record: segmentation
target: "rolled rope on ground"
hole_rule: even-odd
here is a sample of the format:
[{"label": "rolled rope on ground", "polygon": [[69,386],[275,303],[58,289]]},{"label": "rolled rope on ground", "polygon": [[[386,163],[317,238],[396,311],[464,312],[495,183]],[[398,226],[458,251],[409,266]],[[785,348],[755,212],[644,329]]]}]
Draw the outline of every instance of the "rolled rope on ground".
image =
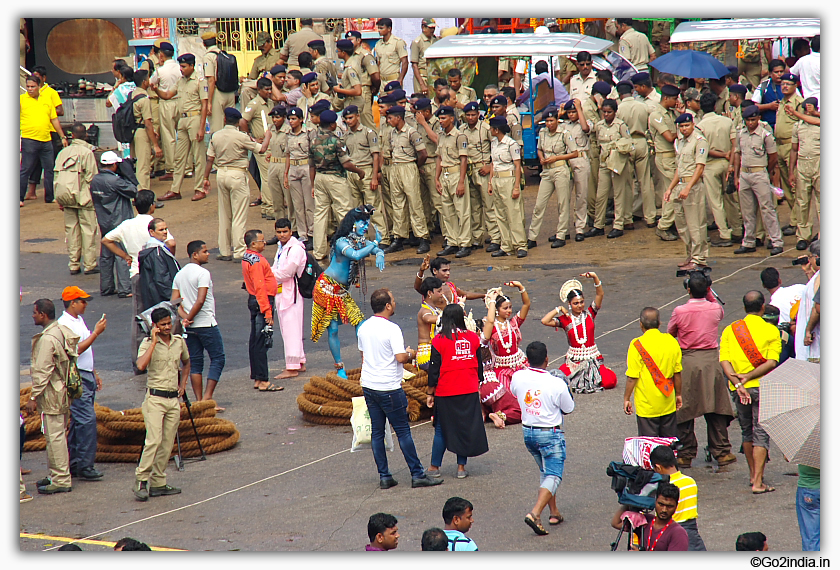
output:
[{"label": "rolled rope on ground", "polygon": [[[145,425],[141,408],[119,411],[115,411],[98,404],[94,404],[97,423],[97,462],[123,462],[136,463],[139,459],[143,448],[145,436]],[[238,441],[240,435],[233,422],[216,417],[214,400],[205,400],[192,403],[190,410],[194,419],[195,431],[184,403],[180,405],[180,421],[178,427],[182,457],[199,457],[201,453],[195,433],[198,433],[205,454],[212,454],[232,448]],[[26,436],[24,451],[41,451],[46,449],[46,441],[41,431],[41,422],[40,413],[25,417],[24,425]],[[31,389],[28,387],[20,390],[20,411],[24,411]],[[176,440],[171,455],[177,455],[178,449]],[[328,401],[325,397],[320,398],[324,401]]]},{"label": "rolled rope on ground", "polygon": [[[303,392],[295,399],[305,421],[323,425],[350,425],[350,418],[352,414],[352,398],[364,395],[360,384],[361,368],[346,371],[348,379],[340,378],[335,371],[329,373],[324,377],[313,376],[303,387]],[[407,414],[411,422],[431,417],[431,411],[426,405],[425,387],[429,384],[427,373],[407,364],[403,368],[416,375],[402,385],[408,399]]]}]

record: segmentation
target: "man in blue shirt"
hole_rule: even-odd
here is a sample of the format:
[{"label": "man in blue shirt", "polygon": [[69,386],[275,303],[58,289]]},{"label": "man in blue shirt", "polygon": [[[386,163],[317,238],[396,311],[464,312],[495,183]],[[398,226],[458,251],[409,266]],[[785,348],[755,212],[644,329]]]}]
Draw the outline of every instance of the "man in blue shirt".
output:
[{"label": "man in blue shirt", "polygon": [[781,86],[782,76],[785,70],[785,64],[782,60],[774,59],[768,63],[769,77],[762,82],[753,94],[752,101],[758,105],[762,120],[768,123],[771,127],[775,128],[776,116],[779,104],[784,96],[781,90]]},{"label": "man in blue shirt", "polygon": [[474,541],[466,536],[473,523],[473,506],[471,502],[465,499],[458,497],[452,497],[446,501],[443,510],[443,517],[445,524],[444,531],[447,536],[449,545],[448,546],[448,551],[479,551]]}]

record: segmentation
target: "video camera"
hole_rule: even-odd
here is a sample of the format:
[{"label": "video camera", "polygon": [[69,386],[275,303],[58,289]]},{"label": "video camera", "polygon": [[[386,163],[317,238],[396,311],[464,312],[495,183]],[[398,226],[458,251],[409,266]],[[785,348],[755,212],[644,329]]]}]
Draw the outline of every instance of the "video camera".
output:
[{"label": "video camera", "polygon": [[[802,256],[792,260],[791,265],[795,266],[802,265],[807,265],[809,262],[809,258],[806,254],[806,256]],[[819,268],[820,265],[820,259],[818,256],[816,263]]]},{"label": "video camera", "polygon": [[676,277],[685,277],[683,284],[685,290],[688,290],[689,285],[689,281],[694,274],[702,275],[705,279],[707,288],[721,305],[725,305],[725,303],[712,288],[711,267],[705,267],[701,270],[699,269],[691,270],[679,269],[676,273]]}]

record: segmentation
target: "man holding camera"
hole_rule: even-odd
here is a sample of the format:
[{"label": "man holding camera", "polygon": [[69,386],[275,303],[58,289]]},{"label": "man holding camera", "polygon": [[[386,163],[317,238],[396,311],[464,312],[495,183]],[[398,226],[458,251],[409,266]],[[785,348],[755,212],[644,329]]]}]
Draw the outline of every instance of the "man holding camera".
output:
[{"label": "man holding camera", "polygon": [[249,358],[251,378],[254,382],[254,388],[264,392],[274,392],[284,390],[269,381],[267,352],[272,342],[270,332],[274,322],[272,310],[274,303],[274,298],[278,288],[271,266],[262,254],[266,245],[264,234],[259,230],[253,229],[246,232],[244,238],[247,249],[241,263],[245,289],[248,293],[248,307],[250,312],[251,326],[249,341]]},{"label": "man holding camera", "polygon": [[691,463],[697,454],[697,441],[694,429],[695,418],[703,416],[706,422],[709,451],[721,466],[736,462],[736,456],[731,453],[731,446],[728,436],[728,427],[733,418],[725,376],[718,362],[718,326],[724,315],[723,306],[717,302],[711,290],[711,279],[705,272],[693,271],[684,284],[691,296],[687,303],[674,309],[667,327],[668,332],[678,340],[682,354],[682,392],[684,405],[677,413],[677,435],[684,447],[678,452],[677,463],[680,468],[691,467]]},{"label": "man holding camera", "polygon": [[765,301],[763,294],[758,291],[750,291],[742,298],[746,315],[744,319],[734,322],[723,330],[720,345],[720,362],[729,381],[729,388],[736,406],[742,434],[743,448],[750,470],[750,481],[754,495],[775,491],[773,487],[764,484],[763,476],[769,445],[769,435],[759,423],[759,386],[761,377],[776,368],[781,352],[781,340],[778,328],[764,321]]}]

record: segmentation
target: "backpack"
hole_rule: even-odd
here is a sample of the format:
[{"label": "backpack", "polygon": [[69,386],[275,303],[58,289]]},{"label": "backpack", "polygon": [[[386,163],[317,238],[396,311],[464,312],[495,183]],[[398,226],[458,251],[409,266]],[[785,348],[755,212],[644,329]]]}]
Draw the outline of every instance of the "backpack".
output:
[{"label": "backpack", "polygon": [[[73,400],[81,398],[83,391],[83,386],[81,377],[77,365],[77,355],[73,355],[65,349],[65,353],[69,360],[67,377],[65,380],[65,384],[68,396],[69,399]],[[62,335],[61,339],[62,347],[64,347],[66,343],[66,338],[64,331],[60,331]]]},{"label": "backpack", "polygon": [[54,177],[55,199],[58,204],[64,207],[78,208],[90,205],[92,201],[90,191],[82,193],[82,174],[81,161],[78,155],[73,155],[62,158],[66,153],[61,152],[57,158],[62,162],[56,161],[54,172]]},{"label": "backpack", "polygon": [[316,281],[323,271],[323,270],[310,251],[306,251],[306,262],[301,276],[295,278],[297,288],[303,298],[312,299]]},{"label": "backpack", "polygon": [[612,478],[611,487],[617,494],[619,503],[629,507],[633,510],[650,510],[654,508],[656,492],[660,483],[668,481],[661,475],[655,472],[641,467],[618,462],[611,462],[605,473]]},{"label": "backpack", "polygon": [[114,136],[117,141],[121,143],[131,143],[134,137],[135,131],[142,126],[142,123],[137,123],[134,114],[134,102],[147,96],[141,94],[135,97],[129,97],[125,102],[121,104],[112,117],[112,124]]},{"label": "backpack", "polygon": [[218,91],[228,93],[236,91],[239,86],[238,76],[238,66],[236,58],[224,51],[220,50],[217,54],[216,77],[216,82],[215,87]]}]

